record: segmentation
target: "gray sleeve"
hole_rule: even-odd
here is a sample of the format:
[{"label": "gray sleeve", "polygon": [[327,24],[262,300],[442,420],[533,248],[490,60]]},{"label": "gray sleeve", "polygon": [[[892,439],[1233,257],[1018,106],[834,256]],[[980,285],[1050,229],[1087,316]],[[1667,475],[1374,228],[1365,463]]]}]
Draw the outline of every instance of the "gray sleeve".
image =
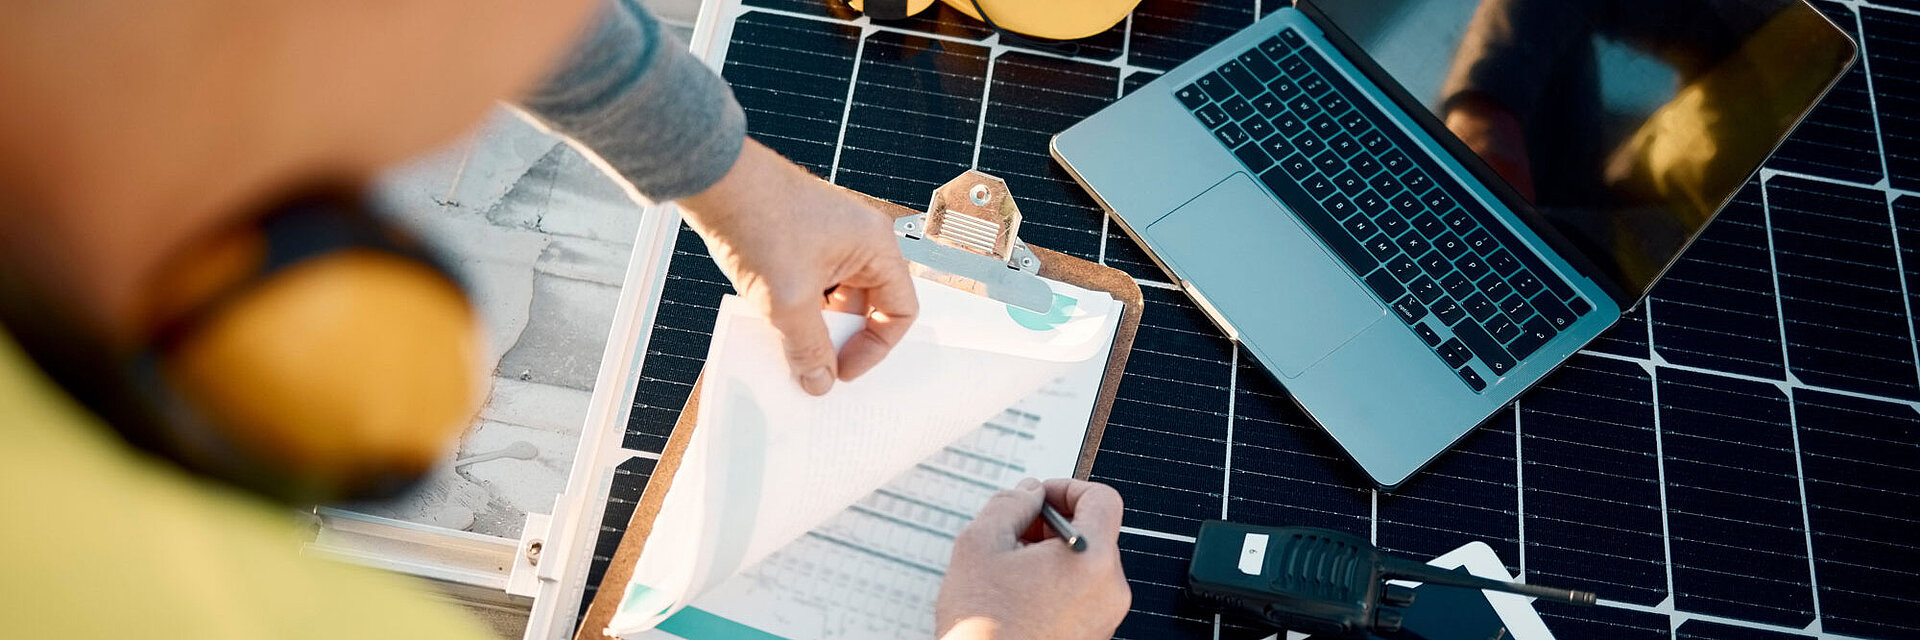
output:
[{"label": "gray sleeve", "polygon": [[721,179],[741,151],[746,129],[743,113],[725,82],[695,57],[634,0],[612,0],[555,73],[519,103],[531,114],[558,133],[571,137],[603,158],[641,193],[658,202],[697,194]]}]

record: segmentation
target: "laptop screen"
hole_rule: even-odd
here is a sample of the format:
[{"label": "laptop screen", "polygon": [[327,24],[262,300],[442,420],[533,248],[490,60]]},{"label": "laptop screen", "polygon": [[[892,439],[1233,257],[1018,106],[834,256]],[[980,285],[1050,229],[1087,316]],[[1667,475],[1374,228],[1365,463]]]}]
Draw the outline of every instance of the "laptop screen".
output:
[{"label": "laptop screen", "polygon": [[1853,42],[1803,0],[1313,0],[1322,18],[1347,36],[1537,210],[1630,296],[1643,297],[1654,281],[1746,181],[1854,58]]}]

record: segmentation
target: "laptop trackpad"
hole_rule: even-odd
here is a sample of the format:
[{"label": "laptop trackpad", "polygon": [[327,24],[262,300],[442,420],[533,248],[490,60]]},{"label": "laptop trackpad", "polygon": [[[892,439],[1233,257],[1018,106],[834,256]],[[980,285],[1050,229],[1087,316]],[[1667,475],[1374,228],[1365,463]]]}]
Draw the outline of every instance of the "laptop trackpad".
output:
[{"label": "laptop trackpad", "polygon": [[1384,307],[1359,285],[1344,264],[1332,257],[1316,238],[1245,173],[1238,173],[1148,226],[1145,232],[1161,253],[1239,333],[1241,340],[1266,364],[1293,378],[1384,316]]}]

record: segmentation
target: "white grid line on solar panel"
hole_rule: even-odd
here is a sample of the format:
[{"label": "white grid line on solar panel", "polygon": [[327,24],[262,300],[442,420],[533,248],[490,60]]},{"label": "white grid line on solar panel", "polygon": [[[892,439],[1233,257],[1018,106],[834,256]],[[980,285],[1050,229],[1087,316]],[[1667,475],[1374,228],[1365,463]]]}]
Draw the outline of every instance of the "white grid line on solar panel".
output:
[{"label": "white grid line on solar panel", "polygon": [[[974,125],[975,119],[944,114],[902,109],[889,104],[866,102],[856,99],[854,105],[861,108],[864,113],[860,117],[884,112],[888,112],[912,118],[923,118],[946,121],[953,125]],[[881,124],[894,124],[888,120],[876,120],[877,124],[860,123],[850,120],[847,128],[875,132],[890,136],[906,136],[946,146],[958,146],[967,143],[936,135],[931,135],[917,131],[877,126]],[[881,87],[897,91],[899,87],[869,84],[861,86],[874,87]],[[939,95],[915,89],[911,91],[932,96]],[[899,154],[890,153],[889,155],[914,158],[919,156],[903,156]],[[868,151],[876,150],[862,148]]]},{"label": "white grid line on solar panel", "polygon": [[[836,98],[830,98],[795,92],[776,88],[749,86],[737,86],[732,89],[738,98],[758,94],[770,94],[783,101],[781,106],[785,107],[797,100],[817,102],[823,105],[840,106],[840,101]],[[758,114],[785,121],[802,121],[838,125],[837,121],[831,119],[802,114],[784,110],[776,111],[745,104],[742,111],[749,115]],[[757,102],[757,99],[747,98],[742,102]],[[819,144],[827,144],[823,142],[813,141]]]},{"label": "white grid line on solar panel", "polygon": [[[869,66],[901,71],[911,75],[931,73],[944,79],[960,80],[970,82],[987,78],[984,71],[979,75],[949,71],[935,66],[902,65],[876,58],[863,57],[861,66]],[[941,49],[942,54],[979,60],[984,67],[991,59],[989,52],[977,54],[954,49]],[[867,86],[876,86],[907,90],[945,99],[959,99],[951,94],[930,92],[911,87],[905,87],[875,83]],[[871,45],[878,45],[881,49],[890,48],[906,53],[908,47],[894,43],[877,40],[870,35],[865,38]],[[978,48],[986,51],[985,47],[978,45],[970,45],[971,48]]]},{"label": "white grid line on solar panel", "polygon": [[[1777,363],[1738,356],[1725,354],[1718,352],[1667,346],[1661,348],[1663,352],[1691,354],[1722,360],[1728,360],[1772,367]],[[1751,338],[1754,340],[1769,343],[1775,343],[1779,341],[1727,333],[1731,337]],[[1693,330],[1691,325],[1660,325],[1684,329]],[[1721,333],[1701,330],[1697,331],[1704,333]]]},{"label": "white grid line on solar panel", "polygon": [[[1244,467],[1233,469],[1232,473],[1244,474],[1259,477],[1286,480],[1288,485],[1304,485],[1336,489],[1348,492],[1357,492],[1361,490],[1343,483],[1329,482],[1310,479],[1295,475],[1285,475],[1253,470]],[[1292,452],[1241,443],[1236,446],[1260,448],[1270,451],[1286,453]],[[1257,499],[1244,496],[1234,496],[1230,499],[1263,502]],[[1309,454],[1300,454],[1305,457],[1319,459],[1327,459]]]},{"label": "white grid line on solar panel", "polygon": [[[1786,499],[1742,493],[1736,491],[1696,486],[1677,482],[1666,485],[1670,488],[1681,488],[1693,491],[1754,499],[1786,505],[1800,505],[1800,499]],[[1687,464],[1733,472],[1760,474],[1764,472],[1755,471],[1750,467],[1679,458],[1674,458],[1674,462],[1683,462]],[[1784,478],[1796,478],[1797,476],[1782,472],[1768,472],[1763,475]],[[1787,450],[1768,448],[1773,452],[1786,452]],[[1734,442],[1719,441],[1728,444],[1742,444]]]},{"label": "white grid line on solar panel", "polygon": [[[1234,433],[1237,409],[1237,394],[1232,391],[1238,388],[1239,351],[1236,347],[1230,353],[1228,393],[1228,404],[1226,414],[1226,426],[1225,449],[1221,490],[1220,518],[1224,520],[1228,517],[1228,508],[1230,500],[1230,488],[1232,483],[1234,448],[1235,444]],[[1218,628],[1216,619],[1216,634]]]},{"label": "white grid line on solar panel", "polygon": [[[1069,67],[1049,67],[1041,66],[1022,61],[1016,58],[1012,60],[1001,60],[1006,65],[1050,72],[1059,72],[1095,80],[1106,80],[1106,76],[1092,73],[1084,73]],[[1101,64],[1094,60],[1068,57],[1055,57],[1054,59],[1070,60],[1084,65],[1114,68],[1115,65]],[[1017,83],[1019,86],[1058,92],[1058,90],[1046,85],[1029,83]],[[1007,53],[1029,53],[1024,50],[1012,50]],[[1088,94],[1075,94],[1069,95],[1095,97]],[[1005,58],[1010,56],[997,54],[996,58]],[[1115,80],[1120,79],[1117,74]]]},{"label": "white grid line on solar panel", "polygon": [[1232,501],[1270,507],[1278,507],[1294,511],[1315,513],[1355,520],[1375,521],[1375,518],[1315,507],[1296,502],[1279,502],[1252,497],[1242,496],[1236,496]]},{"label": "white grid line on solar panel", "polygon": [[[1821,589],[1843,593],[1913,604],[1920,604],[1920,598],[1906,597],[1887,591],[1865,591],[1828,586]],[[1907,577],[1911,575],[1909,572],[1883,566],[1844,562],[1835,560],[1822,560],[1821,563],[1845,566],[1877,573],[1889,574],[1896,577]]]},{"label": "white grid line on solar panel", "polygon": [[[1550,549],[1575,555],[1597,556],[1619,561],[1648,565],[1662,563],[1656,560],[1650,560],[1596,550],[1591,547],[1572,547],[1545,543],[1531,542],[1533,546],[1544,549]],[[1535,569],[1538,575],[1554,576],[1635,589],[1649,589],[1642,586],[1612,581],[1599,577],[1558,572],[1548,569]],[[1638,534],[1651,538],[1656,534],[1634,531],[1621,531],[1625,533]],[[1569,524],[1581,525],[1585,523],[1556,519],[1546,519]],[[1573,566],[1588,566],[1585,562]]]},{"label": "white grid line on solar panel", "polygon": [[1785,177],[1838,186],[1849,187],[1857,189],[1880,191],[1892,197],[1911,195],[1920,195],[1920,191],[1912,191],[1891,186],[1884,177],[1879,183],[1868,184],[1812,174],[1768,167],[1763,167],[1760,171],[1760,177],[1763,184],[1768,184],[1773,177]]},{"label": "white grid line on solar panel", "polygon": [[[846,80],[837,75],[824,74],[788,66],[772,66],[730,57],[725,64],[725,69],[744,68],[762,70],[784,76],[797,76],[808,77],[831,82],[836,86]],[[766,45],[757,45],[761,48],[772,49],[792,53],[820,53],[812,51]],[[824,96],[794,92],[780,92],[792,95],[796,95],[818,99],[831,99]],[[771,88],[746,85],[745,88],[779,91]],[[849,60],[845,57],[827,54],[830,57],[843,60]],[[739,44],[753,45],[757,44],[750,41],[743,41]]]},{"label": "white grid line on solar panel", "polygon": [[[1395,494],[1390,497],[1396,505],[1400,503],[1413,503],[1456,507],[1493,514],[1512,516],[1517,514],[1511,510],[1483,505],[1458,502],[1412,494]],[[1485,485],[1497,490],[1512,490],[1516,486],[1509,483],[1452,475],[1429,474],[1428,477],[1442,477],[1452,480],[1462,481],[1469,484]],[[1399,520],[1376,516],[1376,518],[1391,522],[1416,526],[1411,520]]]},{"label": "white grid line on solar panel", "polygon": [[[1909,400],[1863,392],[1827,387],[1791,379],[1785,381],[1668,362],[1662,359],[1651,360],[1602,352],[1582,351],[1581,354],[1601,358],[1650,366],[1656,364],[1660,367],[1696,373],[1714,375],[1728,378],[1775,385],[1785,385],[1792,388],[1902,405],[1920,410],[1920,401]],[[1846,376],[1822,371],[1823,375]],[[1878,382],[1884,381],[1862,378],[1860,379]],[[1568,391],[1555,387],[1554,391]],[[1537,411],[1529,407],[1527,411]]]},{"label": "white grid line on solar panel", "polygon": [[[1234,447],[1256,449],[1277,454],[1301,457],[1320,461],[1343,462],[1344,458],[1337,455],[1328,455],[1290,449],[1284,449],[1242,441],[1234,443]],[[1311,484],[1352,489],[1356,489],[1345,484],[1339,484],[1315,481],[1302,478],[1293,478],[1299,481]],[[1290,428],[1303,428],[1291,425],[1242,416],[1241,419],[1275,426]],[[1275,459],[1269,456],[1268,460]]]},{"label": "white grid line on solar panel", "polygon": [[[1522,399],[1524,410],[1539,415],[1545,415],[1588,424],[1599,424],[1643,430],[1651,429],[1646,425],[1595,418],[1587,415],[1578,415],[1525,406],[1525,399]],[[1630,402],[1637,405],[1650,407],[1651,403],[1634,400],[1629,400],[1577,390],[1554,388],[1553,391],[1617,402]],[[1568,442],[1572,444],[1582,444],[1575,442],[1559,440],[1536,435],[1532,437],[1551,442]],[[1644,452],[1630,452],[1640,454]]]},{"label": "white grid line on solar panel", "polygon": [[[758,40],[746,40],[731,38],[727,62],[734,62],[734,50],[766,49],[812,57],[836,58],[842,60],[851,60],[852,58],[826,50],[787,47]],[[757,20],[748,25],[754,29],[771,29],[809,36],[848,37],[855,37],[856,34],[843,34],[839,32],[825,32],[804,30],[778,22]],[[768,12],[768,15],[782,15],[778,12]]]},{"label": "white grid line on solar panel", "polygon": [[[1769,315],[1745,310],[1720,307],[1684,300],[1662,297],[1659,303],[1663,305],[1672,305],[1758,318],[1772,319]],[[1657,326],[1683,328],[1698,332],[1736,337],[1754,337],[1750,335],[1702,327],[1692,324],[1678,324],[1656,320],[1653,322]],[[1736,293],[1764,293],[1758,291],[1695,281],[1686,281],[1687,283],[1710,287]],[[1764,292],[1769,297],[1773,296],[1772,292]]]},{"label": "white grid line on solar panel", "polygon": [[[1528,490],[1545,494],[1581,500],[1598,502],[1644,510],[1655,510],[1658,506],[1645,503],[1595,495],[1570,492],[1554,489],[1536,487]],[[1658,485],[1658,479],[1612,473],[1588,468],[1572,467],[1560,464],[1535,462],[1530,465],[1590,476],[1600,476],[1617,480],[1624,480],[1643,484]],[[1624,532],[1656,535],[1645,531],[1595,525]],[[1535,514],[1528,517],[1539,517],[1544,520],[1563,521],[1552,517]],[[1575,521],[1564,521],[1571,523]]]},{"label": "white grid line on solar panel", "polygon": [[976,119],[976,128],[970,164],[970,168],[978,169],[980,165],[980,159],[985,133],[989,125],[988,111],[993,102],[991,98],[994,82],[996,62],[999,56],[989,55],[987,62],[980,100],[980,106]]}]

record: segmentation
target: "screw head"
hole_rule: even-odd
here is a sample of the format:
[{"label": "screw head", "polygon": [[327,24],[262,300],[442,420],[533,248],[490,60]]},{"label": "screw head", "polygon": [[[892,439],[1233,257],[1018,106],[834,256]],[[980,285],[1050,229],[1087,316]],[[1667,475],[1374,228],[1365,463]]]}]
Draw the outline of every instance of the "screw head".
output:
[{"label": "screw head", "polygon": [[982,184],[975,184],[969,192],[969,196],[974,204],[985,206],[989,201],[991,195],[986,185]]}]

